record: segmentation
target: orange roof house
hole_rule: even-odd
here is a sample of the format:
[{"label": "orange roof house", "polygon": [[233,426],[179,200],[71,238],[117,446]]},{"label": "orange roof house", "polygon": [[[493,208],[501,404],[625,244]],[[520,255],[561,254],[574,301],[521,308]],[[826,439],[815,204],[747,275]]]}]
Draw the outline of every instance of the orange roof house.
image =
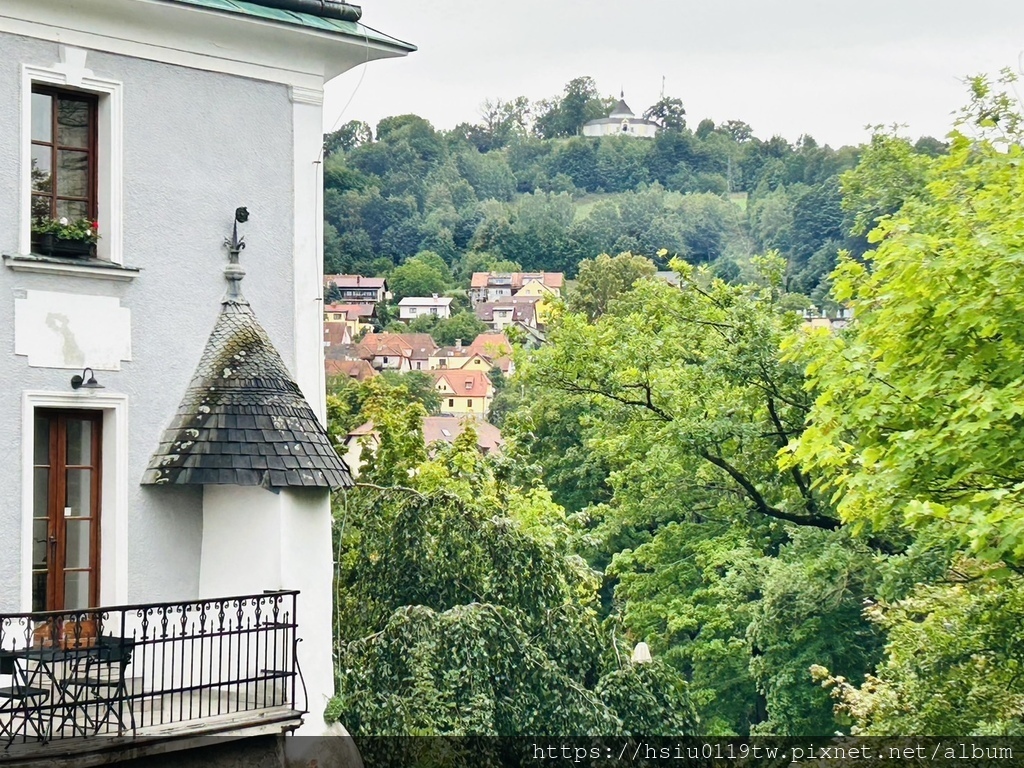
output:
[{"label": "orange roof house", "polygon": [[441,414],[469,415],[482,419],[486,417],[493,398],[493,386],[486,372],[476,370],[436,370],[430,372],[435,380],[435,388],[441,397]]}]

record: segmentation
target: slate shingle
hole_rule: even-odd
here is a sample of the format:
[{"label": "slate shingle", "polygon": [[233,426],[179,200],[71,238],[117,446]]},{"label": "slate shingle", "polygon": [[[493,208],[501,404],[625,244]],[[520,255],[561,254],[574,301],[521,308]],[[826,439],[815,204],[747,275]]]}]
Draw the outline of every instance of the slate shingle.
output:
[{"label": "slate shingle", "polygon": [[335,451],[324,429],[300,391],[245,298],[227,298],[222,304],[222,310],[191,382],[144,475],[142,484],[214,484],[259,485],[267,487],[311,486],[336,488],[352,486],[352,479],[347,466]]}]

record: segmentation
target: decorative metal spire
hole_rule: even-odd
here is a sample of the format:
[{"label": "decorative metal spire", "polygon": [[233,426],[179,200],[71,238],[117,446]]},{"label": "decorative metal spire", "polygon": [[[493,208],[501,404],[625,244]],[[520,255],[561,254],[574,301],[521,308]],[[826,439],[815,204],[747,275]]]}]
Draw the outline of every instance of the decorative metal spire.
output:
[{"label": "decorative metal spire", "polygon": [[244,237],[238,237],[238,224],[246,222],[250,216],[246,207],[240,207],[235,210],[232,234],[231,238],[225,238],[224,244],[228,248],[229,258],[229,264],[225,267],[224,274],[229,284],[227,295],[227,300],[237,300],[242,298],[240,283],[246,272],[239,263],[239,254],[245,247]]}]

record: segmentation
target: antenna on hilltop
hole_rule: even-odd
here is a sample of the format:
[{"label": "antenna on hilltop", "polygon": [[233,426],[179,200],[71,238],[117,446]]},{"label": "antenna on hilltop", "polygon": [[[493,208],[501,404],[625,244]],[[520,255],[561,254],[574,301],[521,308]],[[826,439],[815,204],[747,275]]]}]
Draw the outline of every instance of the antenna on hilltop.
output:
[{"label": "antenna on hilltop", "polygon": [[661,96],[661,100],[665,98],[665,77],[663,74],[662,79]]}]

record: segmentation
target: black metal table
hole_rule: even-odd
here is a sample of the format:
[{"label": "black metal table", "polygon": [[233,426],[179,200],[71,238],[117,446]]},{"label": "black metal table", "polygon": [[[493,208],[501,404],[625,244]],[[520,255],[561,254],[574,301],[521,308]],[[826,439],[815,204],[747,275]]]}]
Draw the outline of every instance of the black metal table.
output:
[{"label": "black metal table", "polygon": [[[0,651],[0,674],[11,674],[15,685],[0,690],[0,699],[6,698],[14,704],[11,713],[22,715],[26,739],[30,723],[37,739],[48,742],[55,728],[62,730],[70,724],[72,735],[95,735],[111,717],[116,719],[119,734],[130,727],[134,733],[135,721],[127,695],[125,678],[134,643],[131,639],[102,635],[94,639],[96,644],[80,647],[26,648]],[[18,736],[17,731],[0,723],[0,734],[8,737],[8,746]]]}]

